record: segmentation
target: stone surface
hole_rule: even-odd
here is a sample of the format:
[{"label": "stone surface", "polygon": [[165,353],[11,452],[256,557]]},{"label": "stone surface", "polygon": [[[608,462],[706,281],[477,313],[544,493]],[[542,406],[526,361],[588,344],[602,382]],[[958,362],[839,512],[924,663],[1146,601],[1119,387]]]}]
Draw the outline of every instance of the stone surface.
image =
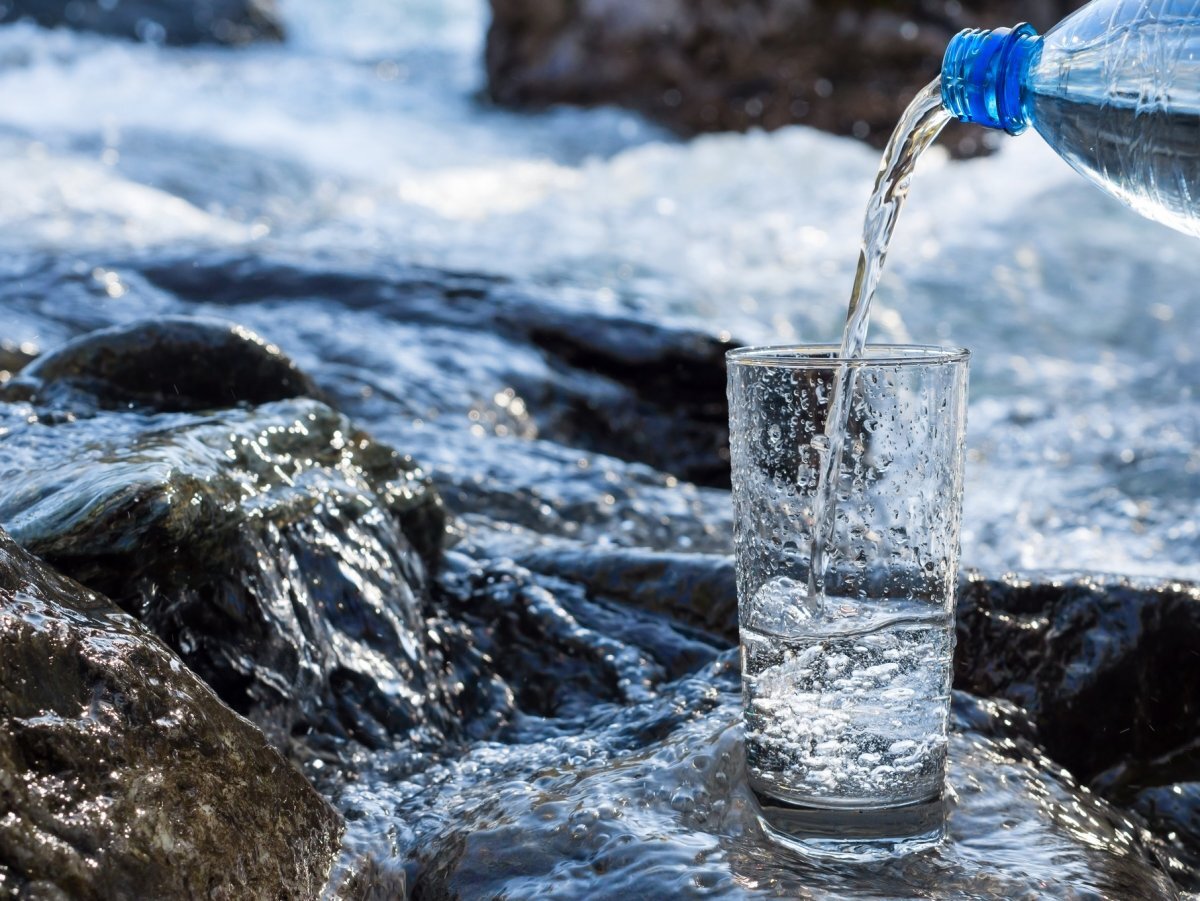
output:
[{"label": "stone surface", "polygon": [[0,531],[0,814],[0,898],[316,897],[333,865],[342,828],[338,816],[253,725],[234,714],[147,629],[100,596],[49,569]]},{"label": "stone surface", "polygon": [[0,0],[0,23],[31,20],[44,27],[64,27],[150,42],[177,45],[206,44],[241,44],[261,40],[277,41],[283,39],[284,30],[272,0],[91,0]]},{"label": "stone surface", "polygon": [[6,385],[6,396],[68,406],[75,395],[84,406],[91,402],[108,408],[134,406],[169,412],[225,408],[243,403],[258,404],[302,396],[321,397],[314,384],[282,352],[249,331],[226,322],[168,317],[95,331],[35,359]]},{"label": "stone surface", "polygon": [[1200,872],[1200,849],[1196,783],[1200,769],[1200,585],[1076,574],[1046,574],[990,580],[974,575],[962,585],[958,610],[959,646],[956,655],[956,684],[978,693],[1010,699],[1029,712],[1045,751],[1098,792],[1145,815],[1163,836],[1168,836],[1191,870],[1193,888]]},{"label": "stone surface", "polygon": [[[1050,573],[992,579],[971,571],[960,581],[955,687],[986,697],[1007,699],[1029,713],[1032,742],[1100,795],[1143,816],[1171,849],[1179,881],[1193,887],[1200,884],[1200,819],[1197,812],[1200,736],[1196,712],[1200,705],[1200,659],[1192,650],[1200,641],[1200,586],[1180,582]],[[624,549],[607,551],[562,546],[539,548],[518,558],[530,570],[586,586],[588,592],[661,613],[736,642],[736,592],[732,560],[723,555],[667,554]]]},{"label": "stone surface", "polygon": [[[725,0],[493,0],[486,55],[490,95],[498,104],[535,109],[557,103],[593,104],[614,103],[636,109],[684,134],[721,130],[771,129],[796,122],[866,139],[881,148],[909,100],[938,73],[944,47],[952,35],[963,28],[1009,26],[1025,20],[1045,30],[1082,3],[1071,0],[947,3],[918,0],[887,4],[858,0],[819,3],[778,0],[754,4]],[[955,151],[968,155],[980,149],[982,132],[953,129],[947,137]]]},{"label": "stone surface", "polygon": [[16,343],[8,341],[0,341],[0,384],[9,381],[14,374],[18,372],[36,357],[36,348],[32,345],[22,346]]},{"label": "stone surface", "polygon": [[245,329],[178,317],[97,332],[42,356],[0,392],[6,431],[0,517],[21,544],[120,604],[152,628],[235,709],[253,718],[281,746],[312,731],[378,743],[396,731],[439,741],[456,728],[442,712],[437,649],[427,647],[428,572],[438,565],[445,522],[440,500],[417,465],[364,434],[322,402],[297,395],[313,389],[288,359]]},{"label": "stone surface", "polygon": [[534,761],[527,776],[495,771],[486,796],[461,777],[449,781],[438,800],[451,810],[442,829],[422,847],[416,898],[516,896],[531,886],[552,888],[557,897],[795,897],[825,901],[849,898],[1175,898],[1176,886],[1157,866],[1155,843],[1107,803],[1081,790],[1023,737],[1020,714],[1012,706],[955,694],[949,782],[956,792],[949,806],[949,840],[934,852],[869,863],[828,861],[796,855],[771,844],[761,831],[745,782],[740,729],[740,693],[732,654],[669,687],[670,695],[642,707],[622,735],[600,739],[613,756],[607,760],[559,755],[540,745],[528,751]]},{"label": "stone surface", "polygon": [[[531,291],[496,277],[404,267],[377,272],[324,269],[296,261],[216,255],[199,260],[141,267],[149,284],[174,296],[236,317],[245,305],[285,308],[336,298],[339,305],[365,317],[375,316],[403,327],[407,342],[394,359],[384,347],[365,348],[379,374],[354,369],[355,383],[348,386],[336,371],[327,382],[346,410],[370,421],[389,408],[429,418],[472,412],[479,426],[503,437],[538,438],[646,464],[701,485],[729,485],[723,356],[735,344],[690,328],[667,325],[628,307],[597,309],[591,297],[572,298]],[[385,377],[391,369],[403,377],[390,390],[362,396],[363,376]],[[489,394],[482,389],[499,375],[508,378]],[[325,340],[312,329],[300,334],[319,345]]]},{"label": "stone surface", "polygon": [[[979,693],[1008,698],[1028,710],[1048,751],[1081,778],[1112,787],[1137,778],[1128,768],[1145,772],[1147,763],[1186,751],[1196,742],[1200,697],[1200,655],[1192,651],[1200,642],[1200,585],[1077,574],[1043,574],[990,581],[976,575],[963,585],[958,613],[960,644],[955,673],[959,684]],[[1079,742],[1082,731],[1095,740]]]},{"label": "stone surface", "polygon": [[572,547],[553,549],[540,549],[518,557],[519,562],[531,570],[581,583],[592,593],[610,597],[643,609],[652,610],[703,629],[730,642],[737,642],[737,609],[736,586],[732,559],[724,555],[649,552],[642,550],[591,551]]}]

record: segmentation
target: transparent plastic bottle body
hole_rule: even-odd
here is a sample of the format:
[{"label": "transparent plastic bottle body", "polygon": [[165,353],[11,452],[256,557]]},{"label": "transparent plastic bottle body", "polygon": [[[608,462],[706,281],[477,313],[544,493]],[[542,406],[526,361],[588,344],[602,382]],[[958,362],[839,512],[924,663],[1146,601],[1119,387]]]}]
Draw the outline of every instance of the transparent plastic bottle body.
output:
[{"label": "transparent plastic bottle body", "polygon": [[1143,215],[1189,234],[1200,236],[1200,0],[1094,0],[1041,37],[1027,26],[990,32],[964,32],[951,42],[943,69],[943,97],[952,113],[960,118],[1018,133],[1030,125],[1078,172]]}]

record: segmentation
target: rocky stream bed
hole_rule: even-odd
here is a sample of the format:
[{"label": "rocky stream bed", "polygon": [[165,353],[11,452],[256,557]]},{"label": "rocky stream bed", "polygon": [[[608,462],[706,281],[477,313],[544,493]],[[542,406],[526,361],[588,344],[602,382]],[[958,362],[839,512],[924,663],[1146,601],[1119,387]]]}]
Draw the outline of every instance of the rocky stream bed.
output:
[{"label": "rocky stream bed", "polygon": [[[266,259],[107,262],[161,298],[155,318],[93,329],[86,279],[51,264],[6,280],[5,309],[22,300],[65,340],[27,359],[10,349],[0,401],[0,628],[6,652],[0,657],[0,893],[21,897],[316,895],[320,890],[347,897],[557,897],[1172,898],[1200,887],[1200,785],[1197,781],[1200,591],[1194,584],[1075,575],[965,576],[960,591],[949,842],[936,852],[876,865],[823,864],[792,857],[764,841],[743,781],[728,494],[724,489],[723,341],[628,315],[602,315],[494,278],[405,268],[383,275]],[[332,322],[293,314],[308,303],[337,315],[374,316],[412,333],[403,350],[363,364]],[[278,323],[264,338],[232,322]]]},{"label": "rocky stream bed", "polygon": [[[0,898],[473,898],[1168,899],[1200,894],[1200,588],[1197,565],[1200,480],[1195,246],[1109,206],[1033,150],[1006,147],[988,159],[940,165],[902,230],[874,326],[883,340],[949,340],[975,349],[963,562],[959,599],[947,842],[934,852],[873,864],[814,862],[770,846],[755,819],[742,759],[723,354],[738,342],[827,339],[835,335],[876,153],[806,128],[680,141],[630,112],[556,109],[520,116],[487,104],[623,103],[683,132],[807,123],[877,141],[954,28],[1026,15],[1044,28],[1074,2],[852,4],[496,1],[466,0],[395,2],[0,0],[0,61],[0,767]],[[959,133],[956,153],[978,151],[977,136]]]}]

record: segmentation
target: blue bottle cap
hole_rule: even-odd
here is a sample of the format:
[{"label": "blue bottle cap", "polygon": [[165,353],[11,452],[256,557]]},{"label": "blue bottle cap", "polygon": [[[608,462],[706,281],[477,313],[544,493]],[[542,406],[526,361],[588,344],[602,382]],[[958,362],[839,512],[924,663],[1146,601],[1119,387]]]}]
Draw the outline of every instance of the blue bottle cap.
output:
[{"label": "blue bottle cap", "polygon": [[1004,28],[992,30],[968,29],[955,36],[948,45],[943,61],[941,76],[942,99],[948,111],[961,121],[977,123],[1016,135],[1028,128],[1029,118],[1023,102],[1022,89],[1026,74],[1041,51],[1041,38],[1031,25],[1023,23],[1011,29]]}]

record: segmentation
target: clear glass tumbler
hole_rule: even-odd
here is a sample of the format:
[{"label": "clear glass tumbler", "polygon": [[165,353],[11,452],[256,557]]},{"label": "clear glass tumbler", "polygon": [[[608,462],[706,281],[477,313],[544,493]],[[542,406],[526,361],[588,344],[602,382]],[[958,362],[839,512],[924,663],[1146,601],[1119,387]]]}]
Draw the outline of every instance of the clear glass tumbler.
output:
[{"label": "clear glass tumbler", "polygon": [[[954,348],[869,345],[863,357],[839,360],[834,346],[761,347],[735,350],[727,354],[737,575],[747,769],[764,827],[772,837],[803,851],[855,859],[904,852],[934,845],[944,836],[944,788],[962,491],[968,352]],[[840,454],[826,424],[839,392],[846,399]],[[824,504],[820,473],[832,446],[840,459]],[[810,571],[816,532],[825,535],[817,574]]]}]

